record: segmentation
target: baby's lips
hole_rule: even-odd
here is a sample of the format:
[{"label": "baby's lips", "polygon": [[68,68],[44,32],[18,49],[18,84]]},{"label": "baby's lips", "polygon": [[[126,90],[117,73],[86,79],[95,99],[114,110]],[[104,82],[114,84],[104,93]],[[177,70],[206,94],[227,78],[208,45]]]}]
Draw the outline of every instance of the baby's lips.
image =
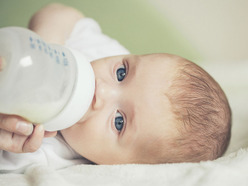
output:
[{"label": "baby's lips", "polygon": [[2,71],[6,65],[6,62],[4,58],[0,56],[0,71]]}]

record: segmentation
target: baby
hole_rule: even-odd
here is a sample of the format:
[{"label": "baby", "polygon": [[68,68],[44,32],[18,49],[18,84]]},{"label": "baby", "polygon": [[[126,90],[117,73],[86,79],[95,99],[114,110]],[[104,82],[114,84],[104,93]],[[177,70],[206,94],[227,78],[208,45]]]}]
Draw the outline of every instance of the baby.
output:
[{"label": "baby", "polygon": [[91,62],[96,76],[96,87],[95,96],[91,107],[86,115],[75,125],[61,132],[68,144],[81,155],[98,164],[137,163],[156,163],[212,160],[222,155],[226,151],[230,136],[230,110],[225,96],[218,84],[202,69],[191,62],[177,56],[166,54],[150,54],[152,55],[134,56],[134,55],[110,57]]},{"label": "baby", "polygon": [[[167,54],[133,55],[128,54],[120,55],[93,60],[91,63],[95,74],[96,88],[92,103],[86,114],[75,125],[60,132],[66,142],[76,153],[97,164],[149,163],[198,162],[204,160],[212,160],[222,156],[228,146],[231,133],[231,111],[226,97],[220,86],[210,75],[197,65],[185,59],[178,56]],[[40,11],[31,19],[30,28],[39,34],[48,42],[63,44],[71,33],[74,25],[84,16],[75,9],[58,4],[51,4]],[[15,152],[30,152],[35,151],[40,147],[43,137],[53,136],[57,133],[46,133],[41,125],[24,124],[22,119],[14,116],[0,115],[0,141],[3,141],[2,134],[19,137],[19,143],[8,137],[9,143],[0,143],[0,149]],[[59,21],[63,20],[63,24],[54,26],[53,18]],[[15,129],[19,127],[23,132]],[[30,129],[21,128],[24,126]],[[22,125],[18,125],[20,120]]]}]

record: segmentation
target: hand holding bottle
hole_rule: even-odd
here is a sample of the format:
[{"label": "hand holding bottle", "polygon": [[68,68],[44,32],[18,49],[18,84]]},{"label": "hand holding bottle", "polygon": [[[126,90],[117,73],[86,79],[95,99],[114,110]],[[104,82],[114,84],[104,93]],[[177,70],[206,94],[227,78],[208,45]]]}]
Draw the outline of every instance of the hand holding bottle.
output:
[{"label": "hand holding bottle", "polygon": [[[55,136],[58,132],[44,132],[44,129],[42,125],[37,125],[35,126],[31,123],[26,121],[20,117],[19,116],[0,114],[0,150],[3,150],[16,153],[23,153],[32,152],[36,151],[41,145],[43,137],[51,137]],[[4,66],[5,66],[4,61],[0,55],[0,71],[3,70]]]},{"label": "hand holding bottle", "polygon": [[0,150],[3,150],[16,153],[23,153],[32,152],[36,151],[41,145],[43,137],[51,137],[55,136],[57,132],[45,132],[43,126],[41,125],[33,125],[33,124],[22,119],[21,117],[12,115],[8,115],[0,114]]}]

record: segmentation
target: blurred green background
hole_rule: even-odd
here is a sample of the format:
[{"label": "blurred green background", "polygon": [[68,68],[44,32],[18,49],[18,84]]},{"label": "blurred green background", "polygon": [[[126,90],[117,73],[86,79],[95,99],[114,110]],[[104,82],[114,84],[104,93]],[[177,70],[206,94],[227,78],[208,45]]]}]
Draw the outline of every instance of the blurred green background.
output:
[{"label": "blurred green background", "polygon": [[[190,41],[185,38],[179,30],[175,28],[173,23],[170,21],[146,0],[72,0],[68,1],[64,0],[58,0],[58,2],[74,7],[82,11],[85,16],[93,18],[99,23],[104,33],[117,40],[128,49],[131,53],[136,54],[154,53],[163,52],[175,54],[179,55],[193,61],[198,62],[202,60],[202,56],[195,46],[194,48]],[[56,1],[49,0],[44,0],[40,1],[36,0],[0,0],[0,27],[13,26],[18,26],[27,27],[30,17],[39,9],[47,4]]]}]

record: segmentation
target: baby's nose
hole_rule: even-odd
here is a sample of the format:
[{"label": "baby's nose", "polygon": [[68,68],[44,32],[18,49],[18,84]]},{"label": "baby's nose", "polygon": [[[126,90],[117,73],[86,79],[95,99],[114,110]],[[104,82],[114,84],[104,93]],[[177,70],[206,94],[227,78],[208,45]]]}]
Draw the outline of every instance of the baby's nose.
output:
[{"label": "baby's nose", "polygon": [[93,107],[94,109],[98,109],[104,107],[105,104],[110,103],[114,101],[117,95],[117,91],[114,87],[103,80],[101,79],[96,79],[95,96],[94,94]]}]

